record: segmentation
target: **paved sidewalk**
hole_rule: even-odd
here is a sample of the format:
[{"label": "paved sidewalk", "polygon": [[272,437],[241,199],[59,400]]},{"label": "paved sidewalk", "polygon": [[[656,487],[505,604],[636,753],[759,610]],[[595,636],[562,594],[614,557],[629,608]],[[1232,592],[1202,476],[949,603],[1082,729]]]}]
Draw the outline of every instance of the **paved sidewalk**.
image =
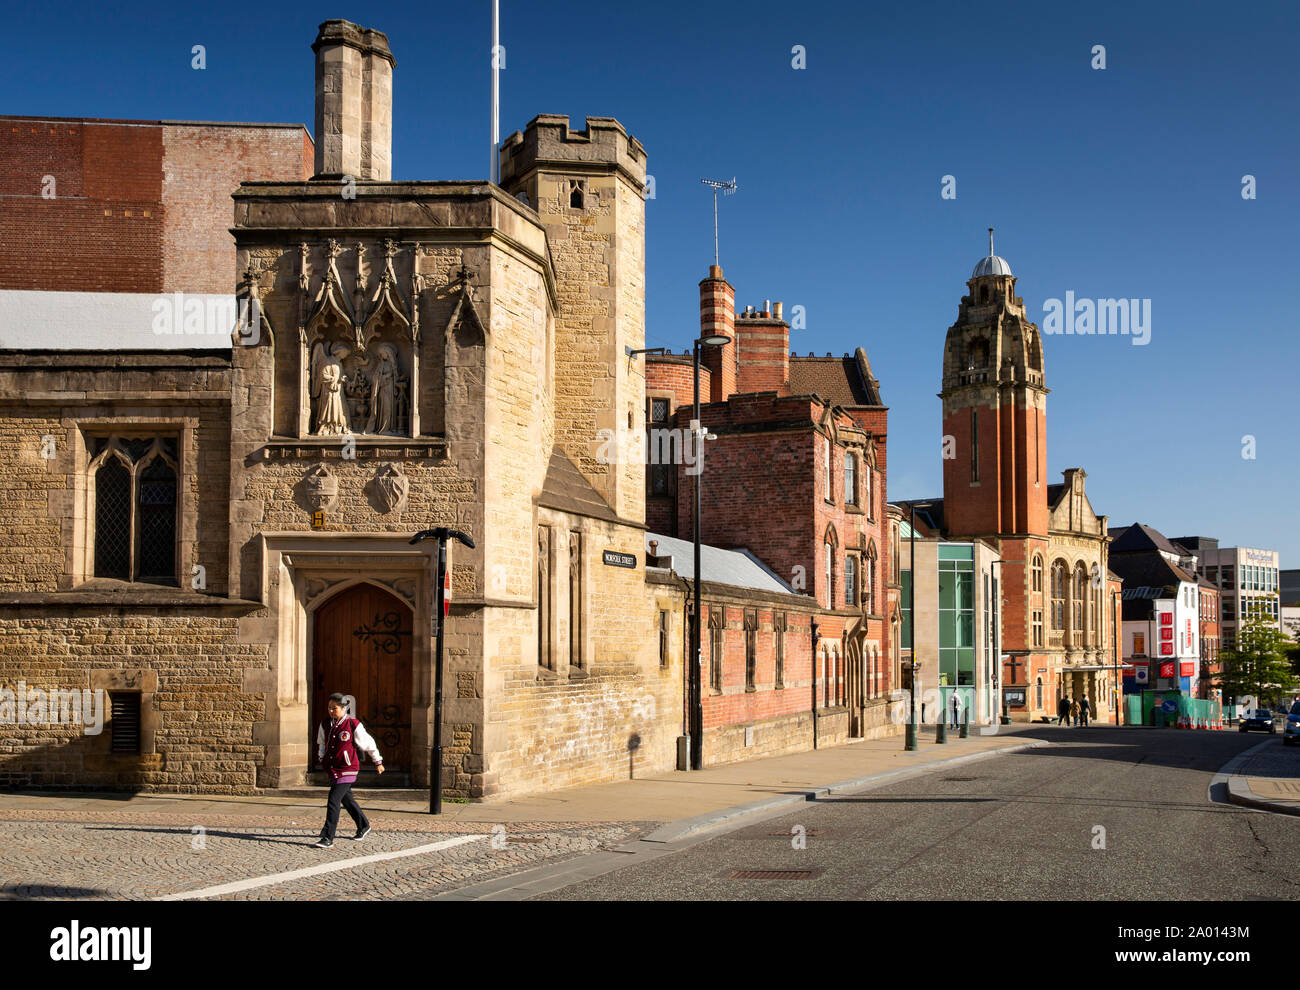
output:
[{"label": "paved sidewalk", "polygon": [[1272,738],[1244,752],[1221,771],[1227,777],[1228,797],[1233,803],[1281,813],[1300,816],[1300,751],[1295,747],[1285,747],[1279,738]]},{"label": "paved sidewalk", "polygon": [[[461,831],[485,823],[592,823],[615,822],[674,823],[647,838],[665,842],[750,813],[810,799],[817,794],[857,788],[881,778],[890,778],[961,759],[1044,743],[1022,734],[1029,726],[1006,726],[986,737],[974,726],[970,738],[962,740],[951,730],[948,744],[935,745],[933,728],[923,730],[919,751],[905,753],[902,736],[844,744],[815,751],[718,766],[695,772],[672,771],[644,778],[593,785],[496,802],[444,803],[440,819],[429,818],[425,793],[408,791],[385,794],[381,789],[357,791],[359,800],[378,827],[403,831]],[[238,822],[247,825],[318,824],[326,791],[322,786],[317,797],[303,788],[286,797],[270,791],[254,796],[125,795],[34,793],[0,793],[0,821],[146,821],[159,824],[173,821]]]}]

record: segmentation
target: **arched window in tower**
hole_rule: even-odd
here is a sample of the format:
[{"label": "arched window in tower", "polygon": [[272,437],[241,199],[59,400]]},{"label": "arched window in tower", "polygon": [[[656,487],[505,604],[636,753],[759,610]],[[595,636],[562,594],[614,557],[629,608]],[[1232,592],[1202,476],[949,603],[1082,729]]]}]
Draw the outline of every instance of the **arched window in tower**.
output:
[{"label": "arched window in tower", "polygon": [[1041,555],[1035,553],[1032,563],[1032,591],[1041,593],[1043,589],[1043,559]]},{"label": "arched window in tower", "polygon": [[584,208],[584,186],[582,180],[569,180],[569,207],[580,209]]},{"label": "arched window in tower", "polygon": [[834,564],[834,554],[832,545],[829,541],[824,544],[825,556],[825,576],[827,595],[827,600],[829,607],[834,608],[834,588],[833,584]]},{"label": "arched window in tower", "polygon": [[990,350],[988,338],[980,337],[970,342],[967,349],[968,359],[968,370],[982,369],[988,366]]},{"label": "arched window in tower", "polygon": [[1102,602],[1103,596],[1101,572],[1098,564],[1094,563],[1090,575],[1090,583],[1092,591],[1091,610],[1092,608],[1091,623],[1092,645],[1097,646],[1102,645]]},{"label": "arched window in tower", "polygon": [[1029,365],[1030,369],[1040,372],[1042,372],[1042,352],[1041,341],[1037,333],[1032,330],[1027,330],[1026,335]]},{"label": "arched window in tower", "polygon": [[980,290],[980,303],[986,303],[989,301],[989,290],[987,285],[983,285]]},{"label": "arched window in tower", "polygon": [[1051,580],[1051,631],[1058,633],[1063,631],[1065,626],[1065,604],[1066,566],[1064,561],[1058,560],[1052,565]]},{"label": "arched window in tower", "polygon": [[1073,585],[1073,600],[1071,634],[1071,644],[1077,647],[1083,645],[1086,630],[1085,615],[1085,607],[1088,584],[1087,574],[1082,563],[1078,563],[1075,570]]},{"label": "arched window in tower", "polygon": [[857,505],[857,475],[856,468],[857,458],[852,452],[846,452],[844,459],[844,499],[846,505]]},{"label": "arched window in tower", "polygon": [[866,609],[869,614],[878,614],[878,602],[876,594],[877,554],[876,546],[873,541],[869,546],[867,551],[863,584],[863,589]]}]

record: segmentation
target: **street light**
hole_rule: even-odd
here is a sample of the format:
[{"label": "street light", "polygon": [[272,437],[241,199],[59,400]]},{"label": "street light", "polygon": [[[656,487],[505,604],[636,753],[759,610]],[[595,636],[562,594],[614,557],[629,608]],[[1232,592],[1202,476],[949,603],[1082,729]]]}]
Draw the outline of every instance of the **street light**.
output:
[{"label": "street light", "polygon": [[694,582],[694,600],[691,641],[693,661],[689,665],[689,685],[691,753],[690,764],[693,770],[702,770],[703,721],[701,671],[701,530],[700,525],[701,503],[701,477],[703,470],[703,449],[706,432],[700,424],[700,351],[702,347],[723,346],[731,342],[732,338],[722,334],[705,334],[695,340],[693,345],[694,401],[694,415],[692,427],[696,445],[697,469],[694,475],[693,550]]},{"label": "street light", "polygon": [[442,720],[443,658],[445,614],[450,604],[444,595],[447,572],[447,539],[454,538],[470,549],[474,549],[475,545],[472,538],[460,531],[441,526],[420,531],[412,537],[408,544],[415,544],[431,538],[438,540],[438,554],[435,597],[436,605],[431,616],[436,639],[435,661],[434,732],[431,753],[430,776],[430,814],[440,814],[442,799]]},{"label": "street light", "polygon": [[910,509],[909,530],[910,560],[909,595],[909,642],[911,670],[911,688],[909,692],[910,712],[905,738],[905,751],[917,751],[916,695],[918,685],[917,672],[921,666],[917,659],[916,640],[915,586],[916,582],[915,557],[915,513],[917,508],[928,509],[933,507],[933,503],[925,502],[912,502],[908,504]]}]

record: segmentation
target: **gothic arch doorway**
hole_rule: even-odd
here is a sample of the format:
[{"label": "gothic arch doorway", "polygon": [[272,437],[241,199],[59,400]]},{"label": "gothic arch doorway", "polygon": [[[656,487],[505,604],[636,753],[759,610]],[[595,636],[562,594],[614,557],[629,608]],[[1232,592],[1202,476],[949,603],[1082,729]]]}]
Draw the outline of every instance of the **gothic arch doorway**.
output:
[{"label": "gothic arch doorway", "polygon": [[[320,605],[314,612],[312,655],[312,700],[309,747],[312,766],[316,766],[316,729],[327,716],[326,705],[330,693],[338,692],[355,697],[354,712],[377,742],[387,772],[409,773],[411,769],[411,733],[413,613],[404,601],[373,584],[359,583],[344,589]],[[365,762],[362,776],[374,776],[372,764]]]}]

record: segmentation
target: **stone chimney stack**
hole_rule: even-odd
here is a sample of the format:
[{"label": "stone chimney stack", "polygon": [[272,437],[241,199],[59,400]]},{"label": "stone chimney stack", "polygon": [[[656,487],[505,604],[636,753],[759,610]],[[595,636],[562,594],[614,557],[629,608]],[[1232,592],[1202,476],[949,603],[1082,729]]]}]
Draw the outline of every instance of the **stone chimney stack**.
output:
[{"label": "stone chimney stack", "polygon": [[701,351],[701,365],[709,369],[711,386],[708,402],[726,401],[737,390],[737,346],[735,332],[735,289],[725,280],[721,266],[713,265],[707,278],[700,282],[700,316],[701,336],[720,334],[731,337],[731,343],[721,347],[704,347]]},{"label": "stone chimney stack", "polygon": [[320,25],[318,36],[312,47],[316,54],[315,151],[315,178],[336,178],[346,175],[359,179],[391,181],[392,71],[396,64],[384,33],[343,20],[327,20]]}]

